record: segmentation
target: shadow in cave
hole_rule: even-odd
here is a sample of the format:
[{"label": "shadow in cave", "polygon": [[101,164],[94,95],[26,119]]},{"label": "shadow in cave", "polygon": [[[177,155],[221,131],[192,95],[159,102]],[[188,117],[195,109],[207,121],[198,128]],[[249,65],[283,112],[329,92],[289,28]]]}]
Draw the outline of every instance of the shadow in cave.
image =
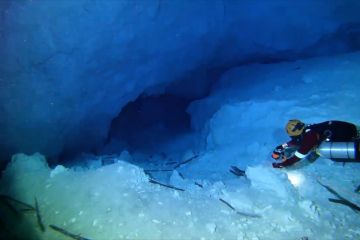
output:
[{"label": "shadow in cave", "polygon": [[[112,143],[117,142],[116,148],[121,151],[121,149],[125,149],[131,152],[135,151],[150,154],[161,154],[164,150],[164,146],[178,137],[191,132],[190,117],[186,110],[191,101],[180,97],[168,94],[156,96],[141,96],[136,101],[128,103],[116,118],[112,120],[106,143],[109,147]],[[114,153],[116,150],[112,149],[107,151]]]},{"label": "shadow in cave", "polygon": [[0,203],[0,239],[13,240],[35,240],[42,239],[39,234],[39,230],[34,229],[34,224],[30,222],[27,218],[11,211],[4,203]]},{"label": "shadow in cave", "polygon": [[27,208],[31,204],[25,203],[12,197],[11,195],[16,195],[12,192],[15,191],[12,185],[14,181],[12,177],[2,182],[2,188],[10,188],[10,195],[4,195],[2,192],[0,195],[0,239],[13,240],[36,240],[43,239],[42,234],[40,230],[40,226],[36,224],[36,220],[37,216],[34,210]]}]

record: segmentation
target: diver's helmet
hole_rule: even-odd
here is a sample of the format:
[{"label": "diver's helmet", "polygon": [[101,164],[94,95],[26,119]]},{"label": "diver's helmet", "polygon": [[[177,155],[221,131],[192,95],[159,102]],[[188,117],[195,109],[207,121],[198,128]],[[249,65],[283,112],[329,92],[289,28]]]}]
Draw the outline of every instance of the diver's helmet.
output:
[{"label": "diver's helmet", "polygon": [[295,119],[291,120],[289,120],[285,127],[287,134],[291,137],[293,137],[300,136],[303,132],[305,128],[305,124],[299,120]]}]

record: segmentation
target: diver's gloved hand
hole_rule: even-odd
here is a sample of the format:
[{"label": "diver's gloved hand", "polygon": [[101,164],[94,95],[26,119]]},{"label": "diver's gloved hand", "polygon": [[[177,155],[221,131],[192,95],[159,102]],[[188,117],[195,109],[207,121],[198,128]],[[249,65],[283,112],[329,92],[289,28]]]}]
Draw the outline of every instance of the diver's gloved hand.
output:
[{"label": "diver's gloved hand", "polygon": [[273,168],[281,168],[286,167],[281,163],[272,163]]},{"label": "diver's gloved hand", "polygon": [[285,147],[288,145],[284,144],[282,145],[280,145],[275,148],[272,154],[272,158],[276,160],[280,159],[282,156],[285,150]]},{"label": "diver's gloved hand", "polygon": [[274,150],[271,156],[272,156],[273,159],[278,160],[281,158],[282,153],[280,153]]},{"label": "diver's gloved hand", "polygon": [[282,152],[280,153],[284,152],[284,151],[287,146],[286,142],[285,144],[280,145],[275,148],[274,151],[275,153],[275,151],[278,152]]}]

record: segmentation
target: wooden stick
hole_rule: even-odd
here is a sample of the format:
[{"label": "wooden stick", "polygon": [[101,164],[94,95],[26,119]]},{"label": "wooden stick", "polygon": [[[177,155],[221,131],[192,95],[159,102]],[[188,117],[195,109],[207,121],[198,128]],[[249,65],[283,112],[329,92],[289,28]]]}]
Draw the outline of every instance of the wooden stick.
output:
[{"label": "wooden stick", "polygon": [[38,224],[42,232],[45,232],[45,227],[42,221],[42,219],[39,208],[38,203],[36,197],[35,198],[35,207],[37,219]]},{"label": "wooden stick", "polygon": [[242,170],[235,166],[231,166],[231,169],[229,171],[235,175],[240,176],[245,176],[246,178],[246,172],[243,170]]},{"label": "wooden stick", "polygon": [[261,218],[261,216],[256,214],[251,213],[247,213],[241,212],[237,210],[229,203],[221,198],[219,200],[225,204],[234,211],[238,214],[242,216],[256,218]]},{"label": "wooden stick", "polygon": [[19,211],[6,199],[5,198],[1,198],[0,201],[9,209],[10,209],[11,212],[18,217],[21,215]]},{"label": "wooden stick", "polygon": [[161,186],[173,189],[180,191],[186,191],[183,189],[179,188],[169,185],[161,183],[155,180],[150,178],[149,181],[150,183],[157,184]]},{"label": "wooden stick", "polygon": [[50,228],[54,230],[63,234],[64,235],[76,240],[90,240],[90,239],[82,237],[79,235],[74,234],[69,232],[62,228],[58,227],[54,225],[49,225]]},{"label": "wooden stick", "polygon": [[175,165],[174,168],[175,169],[181,166],[182,165],[187,163],[197,158],[198,157],[200,156],[198,155],[194,155],[194,156],[184,161],[179,163],[180,164]]},{"label": "wooden stick", "polygon": [[349,207],[356,212],[360,213],[360,207],[357,205],[351,202],[346,199],[334,199],[331,198],[327,199],[331,202],[332,202],[344,205]]},{"label": "wooden stick", "polygon": [[229,203],[221,198],[219,200],[225,204],[230,208],[235,211],[237,210]]},{"label": "wooden stick", "polygon": [[5,195],[1,194],[0,197],[1,198],[6,200],[12,202],[25,206],[26,208],[35,210],[35,208],[29,204],[26,203],[19,200],[13,198],[7,195]]},{"label": "wooden stick", "polygon": [[349,207],[353,210],[357,212],[360,212],[360,206],[359,206],[352,202],[339,195],[335,190],[328,186],[322,183],[318,180],[317,180],[319,184],[323,186],[325,188],[331,193],[339,199],[328,198],[330,199],[327,199],[331,202],[341,204]]}]

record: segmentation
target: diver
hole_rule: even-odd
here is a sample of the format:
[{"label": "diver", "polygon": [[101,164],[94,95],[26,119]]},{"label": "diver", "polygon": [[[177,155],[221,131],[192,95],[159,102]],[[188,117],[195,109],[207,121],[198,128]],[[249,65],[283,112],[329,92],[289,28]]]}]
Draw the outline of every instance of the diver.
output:
[{"label": "diver", "polygon": [[[346,142],[353,141],[359,138],[360,134],[359,127],[352,123],[341,121],[327,121],[315,124],[306,124],[296,119],[292,120],[289,120],[285,128],[287,133],[291,139],[290,141],[276,147],[272,154],[272,158],[279,161],[271,164],[275,168],[281,168],[289,166],[310,155],[324,141],[333,142]],[[285,151],[290,148],[295,149],[290,157],[286,157]]]}]

